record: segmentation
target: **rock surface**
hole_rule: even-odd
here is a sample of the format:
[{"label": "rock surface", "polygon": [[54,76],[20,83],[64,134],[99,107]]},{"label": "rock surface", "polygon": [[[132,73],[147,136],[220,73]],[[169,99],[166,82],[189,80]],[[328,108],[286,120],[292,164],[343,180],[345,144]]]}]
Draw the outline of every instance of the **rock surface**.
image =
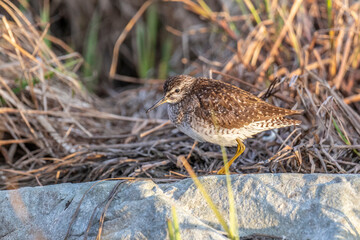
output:
[{"label": "rock surface", "polygon": [[[182,239],[227,239],[220,225],[190,178],[176,183],[156,184],[151,181],[123,182],[112,181],[102,182],[91,188],[94,183],[63,184],[41,187],[25,188],[9,191],[0,191],[0,239],[64,239],[74,215],[84,195],[84,199],[69,231],[68,239],[95,239],[99,229],[102,212],[106,210],[103,227],[101,233],[101,239],[167,239],[167,219],[171,217],[171,206],[175,206],[178,217]],[[360,239],[360,177],[356,175],[341,175],[260,174],[256,175],[232,175],[232,185],[235,197],[240,236],[259,234],[284,239]],[[223,216],[228,220],[228,199],[225,176],[208,176],[201,179]],[[114,195],[110,193],[117,190]]]}]

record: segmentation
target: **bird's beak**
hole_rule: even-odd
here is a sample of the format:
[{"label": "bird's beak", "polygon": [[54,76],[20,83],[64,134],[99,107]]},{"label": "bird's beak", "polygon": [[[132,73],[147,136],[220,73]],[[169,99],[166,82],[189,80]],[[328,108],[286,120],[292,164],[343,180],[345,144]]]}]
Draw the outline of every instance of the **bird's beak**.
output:
[{"label": "bird's beak", "polygon": [[167,99],[165,97],[165,96],[158,101],[151,107],[145,112],[148,113],[159,106],[167,102]]}]

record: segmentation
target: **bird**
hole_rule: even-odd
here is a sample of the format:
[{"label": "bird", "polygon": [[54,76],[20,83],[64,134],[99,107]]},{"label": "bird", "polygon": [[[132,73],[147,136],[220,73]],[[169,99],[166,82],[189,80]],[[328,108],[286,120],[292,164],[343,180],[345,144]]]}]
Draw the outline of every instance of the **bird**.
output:
[{"label": "bird", "polygon": [[225,167],[230,167],[233,162],[245,151],[244,141],[263,131],[295,125],[301,124],[301,121],[293,119],[287,118],[287,116],[301,114],[302,110],[291,110],[275,106],[270,104],[248,92],[238,87],[222,81],[209,78],[199,77],[195,77],[187,75],[178,75],[167,78],[163,86],[164,96],[145,112],[148,113],[163,104],[168,102],[168,114],[171,121],[179,130],[198,142],[208,142],[227,147],[232,147],[237,146],[237,151],[231,160],[216,173],[221,174],[225,174]]}]

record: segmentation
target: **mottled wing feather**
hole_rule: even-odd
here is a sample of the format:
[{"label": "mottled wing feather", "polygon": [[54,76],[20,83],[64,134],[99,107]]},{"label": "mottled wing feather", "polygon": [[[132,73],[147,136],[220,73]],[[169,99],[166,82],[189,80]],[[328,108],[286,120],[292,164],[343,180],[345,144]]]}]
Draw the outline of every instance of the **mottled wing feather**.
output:
[{"label": "mottled wing feather", "polygon": [[251,123],[294,114],[298,114],[299,112],[278,107],[271,105],[251,94],[235,86],[219,81],[210,80],[203,78],[199,78],[195,88],[194,86],[192,96],[196,97],[199,104],[194,110],[195,111],[195,115],[203,119],[209,123],[214,123],[220,127],[229,129],[236,128],[240,128],[250,124]]}]

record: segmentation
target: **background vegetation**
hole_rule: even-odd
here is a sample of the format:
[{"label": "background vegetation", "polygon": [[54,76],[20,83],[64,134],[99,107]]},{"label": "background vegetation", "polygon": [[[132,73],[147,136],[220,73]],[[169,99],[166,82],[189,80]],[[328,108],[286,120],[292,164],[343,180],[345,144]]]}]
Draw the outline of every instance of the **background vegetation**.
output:
[{"label": "background vegetation", "polygon": [[[243,0],[227,1],[179,0],[151,1],[69,0],[17,1],[1,0],[0,41],[0,165],[1,189],[66,182],[78,182],[115,177],[143,177],[161,181],[174,181],[188,176],[180,161],[190,150],[193,141],[177,131],[167,120],[165,108],[161,108],[146,117],[145,110],[160,96],[163,80],[170,74],[187,74],[217,78],[230,82],[262,97],[275,77],[280,79],[267,101],[278,106],[304,110],[304,114],[298,118],[304,122],[299,128],[288,128],[263,133],[246,141],[247,150],[233,165],[231,171],[241,173],[279,172],[324,173],[359,173],[360,142],[360,70],[359,18],[360,4],[356,1],[318,1],[314,0],[280,1],[257,1]],[[222,166],[222,154],[219,146],[204,143],[194,148],[190,163],[198,175],[211,174]],[[228,149],[230,155],[236,149]]]}]

